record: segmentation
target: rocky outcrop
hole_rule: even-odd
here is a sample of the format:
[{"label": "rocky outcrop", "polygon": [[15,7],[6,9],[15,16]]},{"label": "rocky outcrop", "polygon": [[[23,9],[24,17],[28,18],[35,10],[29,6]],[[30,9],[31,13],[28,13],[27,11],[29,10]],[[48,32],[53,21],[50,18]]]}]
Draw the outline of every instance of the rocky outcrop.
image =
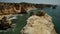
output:
[{"label": "rocky outcrop", "polygon": [[6,17],[4,16],[0,21],[0,30],[7,30],[5,29],[11,28],[11,24],[12,24],[11,20],[10,20]]},{"label": "rocky outcrop", "polygon": [[[16,24],[12,22],[13,19],[17,19],[17,16],[19,15],[15,15],[9,14],[11,15],[0,15],[0,30],[5,30],[5,31],[3,32],[8,31],[12,28],[14,28]],[[1,32],[2,32],[3,31],[1,31]]]},{"label": "rocky outcrop", "polygon": [[[33,15],[27,19],[27,23],[25,27],[19,32],[22,34],[58,34],[55,32],[54,25],[52,22],[52,17],[47,14],[47,13],[42,12],[38,15],[39,14]],[[43,15],[43,13],[44,13],[44,14]]]},{"label": "rocky outcrop", "polygon": [[0,2],[0,15],[4,15],[11,14],[16,14],[25,13],[30,10],[37,8],[41,8],[42,9],[46,7],[54,7],[55,9],[56,5],[48,4],[39,4],[27,3],[24,2],[20,3],[10,3]]}]

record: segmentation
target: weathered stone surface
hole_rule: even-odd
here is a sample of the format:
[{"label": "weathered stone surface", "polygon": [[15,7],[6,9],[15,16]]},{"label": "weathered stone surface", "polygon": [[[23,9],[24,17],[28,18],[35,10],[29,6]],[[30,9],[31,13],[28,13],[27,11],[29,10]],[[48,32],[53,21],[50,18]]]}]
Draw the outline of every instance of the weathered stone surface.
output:
[{"label": "weathered stone surface", "polygon": [[20,33],[23,34],[58,34],[55,32],[54,25],[52,22],[52,18],[53,17],[49,16],[46,12],[44,16],[41,16],[33,15],[27,19],[27,23],[25,27],[22,29]]}]

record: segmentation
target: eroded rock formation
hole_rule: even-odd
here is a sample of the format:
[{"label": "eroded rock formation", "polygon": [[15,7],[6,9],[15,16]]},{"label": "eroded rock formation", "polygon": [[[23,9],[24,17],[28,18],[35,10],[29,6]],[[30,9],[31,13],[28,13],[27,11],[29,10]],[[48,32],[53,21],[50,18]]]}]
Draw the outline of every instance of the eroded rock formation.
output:
[{"label": "eroded rock formation", "polygon": [[12,24],[11,20],[10,20],[6,17],[4,16],[0,21],[0,30],[7,30],[5,29],[11,28],[11,24]]},{"label": "eroded rock formation", "polygon": [[54,7],[55,9],[56,5],[48,4],[35,4],[22,2],[23,3],[8,3],[0,2],[0,15],[4,15],[11,14],[16,14],[25,13],[30,10],[37,8],[41,8],[42,9],[46,7]]},{"label": "eroded rock formation", "polygon": [[52,17],[50,16],[46,13],[41,11],[40,14],[38,13],[35,15],[33,15],[27,19],[27,23],[25,27],[19,32],[22,34],[58,34],[55,32],[54,25],[52,22]]}]

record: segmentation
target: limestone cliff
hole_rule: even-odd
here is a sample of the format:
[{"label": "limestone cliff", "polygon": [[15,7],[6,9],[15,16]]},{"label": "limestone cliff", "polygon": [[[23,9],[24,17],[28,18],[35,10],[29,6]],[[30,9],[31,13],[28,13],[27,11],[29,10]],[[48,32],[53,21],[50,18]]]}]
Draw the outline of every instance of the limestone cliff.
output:
[{"label": "limestone cliff", "polygon": [[20,3],[12,3],[0,2],[0,15],[4,15],[11,14],[16,14],[25,13],[30,10],[37,8],[41,8],[42,9],[48,7],[50,8],[51,7],[55,8],[56,6],[57,5],[47,4],[39,4],[27,3],[24,2]]},{"label": "limestone cliff", "polygon": [[[40,16],[36,15],[33,15],[27,19],[27,23],[25,27],[19,32],[22,34],[58,34],[55,32],[54,25],[52,22],[52,17],[50,16],[46,13],[43,15],[38,15]],[[43,14],[43,12],[40,13]]]}]

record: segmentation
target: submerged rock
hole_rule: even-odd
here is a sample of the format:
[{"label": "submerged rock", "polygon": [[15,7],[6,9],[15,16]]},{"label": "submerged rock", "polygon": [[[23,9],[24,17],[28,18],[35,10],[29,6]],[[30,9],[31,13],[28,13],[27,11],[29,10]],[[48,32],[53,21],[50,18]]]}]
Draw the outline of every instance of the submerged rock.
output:
[{"label": "submerged rock", "polygon": [[[47,14],[46,12],[45,15],[43,15],[43,12],[41,13],[41,15],[33,15],[27,19],[27,23],[26,26],[20,32],[21,34],[58,34],[55,32],[55,29],[54,29],[54,24],[52,23],[52,17]],[[42,16],[41,16],[42,15]]]}]

